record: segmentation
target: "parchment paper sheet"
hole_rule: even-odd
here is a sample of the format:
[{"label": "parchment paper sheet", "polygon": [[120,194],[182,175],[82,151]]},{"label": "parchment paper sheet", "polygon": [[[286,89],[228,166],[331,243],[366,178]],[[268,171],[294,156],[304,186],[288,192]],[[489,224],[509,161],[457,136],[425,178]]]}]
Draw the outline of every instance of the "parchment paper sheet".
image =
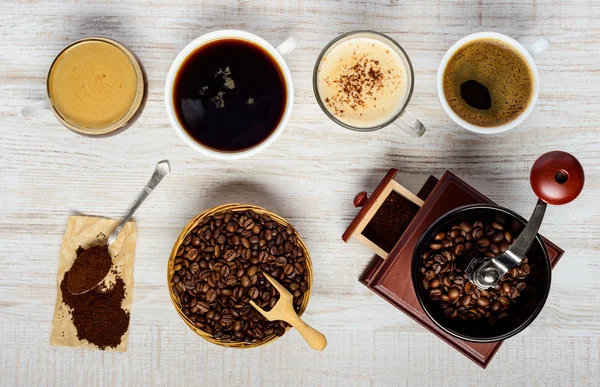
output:
[{"label": "parchment paper sheet", "polygon": [[[69,308],[62,301],[62,295],[59,287],[65,272],[69,270],[76,257],[76,250],[80,245],[84,248],[101,243],[105,243],[107,238],[120,221],[95,217],[81,216],[70,216],[61,248],[57,278],[57,296],[54,317],[52,325],[50,344],[58,346],[66,346],[98,349],[98,347],[85,340],[79,340],[74,326],[71,320]],[[113,259],[113,264],[111,272],[115,269],[122,277],[126,286],[126,293],[121,307],[131,312],[133,283],[133,268],[136,244],[136,226],[134,222],[128,222],[109,249],[110,254]],[[107,347],[106,350],[123,352],[127,351],[128,331],[122,337],[121,344],[115,348]],[[114,275],[109,275],[106,281],[109,285],[114,282]]]}]

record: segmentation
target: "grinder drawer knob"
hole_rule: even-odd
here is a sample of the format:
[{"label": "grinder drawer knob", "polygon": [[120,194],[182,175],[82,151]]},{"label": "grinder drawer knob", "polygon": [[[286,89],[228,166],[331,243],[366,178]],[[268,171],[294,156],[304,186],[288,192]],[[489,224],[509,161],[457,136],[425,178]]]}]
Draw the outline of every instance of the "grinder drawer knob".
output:
[{"label": "grinder drawer knob", "polygon": [[368,199],[367,192],[363,191],[361,192],[359,192],[355,197],[353,201],[354,206],[356,207],[360,207],[364,206],[364,205]]}]

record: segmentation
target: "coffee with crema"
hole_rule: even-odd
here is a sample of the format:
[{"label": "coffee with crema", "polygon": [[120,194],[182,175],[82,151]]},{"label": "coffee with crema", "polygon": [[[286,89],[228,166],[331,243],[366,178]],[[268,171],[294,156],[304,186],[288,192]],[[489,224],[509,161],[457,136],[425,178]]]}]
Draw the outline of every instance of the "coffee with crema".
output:
[{"label": "coffee with crema", "polygon": [[48,92],[54,108],[60,117],[74,127],[95,130],[100,130],[116,124],[131,115],[132,111],[139,102],[141,92],[140,77],[133,61],[123,49],[104,39],[91,39],[75,43],[61,52],[52,65],[48,77]]},{"label": "coffee with crema", "polygon": [[443,89],[445,98],[452,110],[462,119],[470,124],[482,127],[494,127],[506,124],[514,120],[525,111],[533,96],[534,84],[533,74],[526,60],[517,50],[506,43],[495,39],[486,38],[469,42],[457,50],[448,62],[443,75]]}]

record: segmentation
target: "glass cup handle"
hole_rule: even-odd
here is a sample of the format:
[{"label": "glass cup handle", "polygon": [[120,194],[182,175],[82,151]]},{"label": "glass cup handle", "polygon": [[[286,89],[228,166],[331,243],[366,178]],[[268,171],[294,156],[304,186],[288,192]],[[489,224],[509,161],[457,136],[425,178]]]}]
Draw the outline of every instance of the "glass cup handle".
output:
[{"label": "glass cup handle", "polygon": [[527,51],[534,57],[542,53],[549,48],[550,44],[550,42],[546,37],[542,37],[530,45],[526,47]]},{"label": "glass cup handle", "polygon": [[426,130],[426,128],[420,121],[410,114],[405,111],[397,120],[393,122],[393,124],[403,129],[413,135],[419,137],[423,136]]},{"label": "glass cup handle", "polygon": [[297,46],[297,41],[294,37],[290,37],[287,39],[282,43],[276,47],[276,50],[283,56],[287,55],[288,54],[294,50]]},{"label": "glass cup handle", "polygon": [[27,118],[32,117],[39,115],[39,113],[46,110],[50,110],[50,106],[47,100],[42,100],[35,102],[26,106],[22,108],[21,113],[22,116]]}]

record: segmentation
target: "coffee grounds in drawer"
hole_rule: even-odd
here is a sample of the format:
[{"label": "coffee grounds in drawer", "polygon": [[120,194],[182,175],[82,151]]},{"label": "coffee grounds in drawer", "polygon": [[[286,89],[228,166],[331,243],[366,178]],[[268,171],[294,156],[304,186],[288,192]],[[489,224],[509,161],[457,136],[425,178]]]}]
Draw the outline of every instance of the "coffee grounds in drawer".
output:
[{"label": "coffee grounds in drawer", "polygon": [[420,208],[420,207],[404,197],[395,191],[391,191],[388,196],[367,225],[362,232],[362,235],[371,241],[385,251],[389,253],[400,238]]}]

